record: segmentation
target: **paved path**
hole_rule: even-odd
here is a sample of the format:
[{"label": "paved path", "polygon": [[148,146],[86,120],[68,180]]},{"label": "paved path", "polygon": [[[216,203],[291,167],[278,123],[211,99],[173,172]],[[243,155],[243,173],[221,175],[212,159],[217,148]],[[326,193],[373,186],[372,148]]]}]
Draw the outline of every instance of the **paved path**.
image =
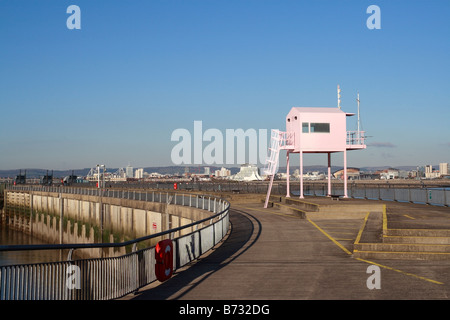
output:
[{"label": "paved path", "polygon": [[[194,264],[178,272],[168,281],[161,284],[155,283],[143,288],[135,295],[129,295],[123,299],[164,300],[180,299],[195,300],[262,300],[359,299],[448,299],[450,295],[450,261],[409,261],[389,260],[369,261],[353,258],[350,253],[352,244],[358,233],[363,220],[357,219],[323,220],[312,221],[287,214],[275,209],[263,209],[261,202],[233,203],[230,213],[231,230],[226,240],[209,254]],[[371,289],[367,288],[367,281],[371,274],[367,273],[368,267],[375,264],[381,268],[381,289]]]}]

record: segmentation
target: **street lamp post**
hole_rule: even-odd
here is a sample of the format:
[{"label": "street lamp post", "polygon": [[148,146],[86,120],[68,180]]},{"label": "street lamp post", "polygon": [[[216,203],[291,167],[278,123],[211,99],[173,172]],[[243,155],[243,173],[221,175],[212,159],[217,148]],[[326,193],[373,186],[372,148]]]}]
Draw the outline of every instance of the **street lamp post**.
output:
[{"label": "street lamp post", "polygon": [[[100,188],[98,195],[99,196],[99,200],[100,220],[100,233],[101,241],[99,242],[103,243],[103,214],[104,210],[103,209],[102,196],[104,184],[104,179],[105,165],[99,165],[98,163],[97,167],[98,179],[98,188]],[[103,171],[102,180],[100,180],[100,168],[103,168]],[[103,257],[103,251],[101,248],[101,252],[100,256]]]},{"label": "street lamp post", "polygon": [[[105,165],[101,165],[97,164],[98,181],[97,185],[99,189],[100,188],[103,187],[104,181],[104,177]],[[100,181],[100,168],[104,168],[103,169],[102,181]],[[101,182],[103,183],[100,183]]]}]

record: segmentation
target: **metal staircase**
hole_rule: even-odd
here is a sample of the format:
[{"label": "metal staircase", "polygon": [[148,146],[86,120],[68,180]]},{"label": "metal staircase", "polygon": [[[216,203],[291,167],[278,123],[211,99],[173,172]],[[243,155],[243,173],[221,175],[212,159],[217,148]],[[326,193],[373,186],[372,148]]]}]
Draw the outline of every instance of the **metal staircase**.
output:
[{"label": "metal staircase", "polygon": [[279,166],[279,156],[280,150],[287,150],[294,149],[294,139],[295,137],[294,132],[283,132],[276,129],[272,129],[271,134],[271,143],[269,149],[269,155],[266,161],[266,167],[264,170],[264,174],[270,177],[270,181],[266,197],[264,208],[267,208],[273,183],[274,177],[278,170]]}]

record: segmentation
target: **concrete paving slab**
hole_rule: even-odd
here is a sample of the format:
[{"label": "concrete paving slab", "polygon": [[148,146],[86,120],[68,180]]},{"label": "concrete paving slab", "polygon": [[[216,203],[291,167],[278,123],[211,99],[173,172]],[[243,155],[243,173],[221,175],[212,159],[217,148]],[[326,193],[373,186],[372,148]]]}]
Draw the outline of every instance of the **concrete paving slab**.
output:
[{"label": "concrete paving slab", "polygon": [[[124,297],[124,299],[149,300],[299,300],[324,299],[336,300],[407,299],[447,299],[450,295],[450,261],[367,260],[353,257],[351,248],[362,223],[358,219],[313,221],[273,208],[264,209],[260,200],[254,199],[250,201],[233,202],[230,214],[231,228],[230,234],[224,242],[209,254],[183,270],[176,273],[173,278],[161,284],[155,283],[140,290],[137,294]],[[369,266],[378,266],[380,273],[381,289],[369,289],[367,283],[371,275],[367,272]],[[391,214],[402,214],[394,210]],[[318,199],[322,202],[328,199]]]}]

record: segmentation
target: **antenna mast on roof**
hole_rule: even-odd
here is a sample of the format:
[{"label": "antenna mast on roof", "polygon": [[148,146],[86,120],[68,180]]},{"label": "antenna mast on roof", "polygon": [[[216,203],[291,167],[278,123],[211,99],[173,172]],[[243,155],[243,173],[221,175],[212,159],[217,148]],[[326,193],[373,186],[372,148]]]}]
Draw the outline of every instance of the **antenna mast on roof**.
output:
[{"label": "antenna mast on roof", "polygon": [[341,109],[340,102],[341,102],[340,97],[341,99],[340,90],[339,83],[337,86],[337,92],[338,104],[338,108]]},{"label": "antenna mast on roof", "polygon": [[357,94],[357,107],[358,105],[357,112],[357,129],[358,135],[359,137],[360,127],[360,106],[359,91]]}]

